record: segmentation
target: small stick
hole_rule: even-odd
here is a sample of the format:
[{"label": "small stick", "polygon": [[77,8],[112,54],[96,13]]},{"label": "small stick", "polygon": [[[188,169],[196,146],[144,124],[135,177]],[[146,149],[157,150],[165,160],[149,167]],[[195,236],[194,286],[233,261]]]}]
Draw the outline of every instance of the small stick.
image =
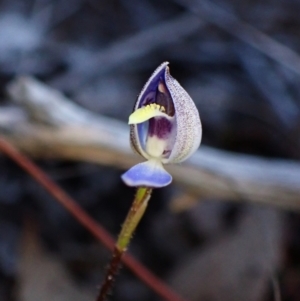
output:
[{"label": "small stick", "polygon": [[124,222],[113,252],[112,258],[109,265],[105,278],[96,301],[102,301],[106,300],[107,296],[110,291],[112,287],[117,273],[120,266],[122,256],[126,251],[129,244],[131,240],[133,234],[147,207],[148,202],[151,196],[152,190],[151,188],[146,188],[140,187],[137,191],[135,198],[126,218]]},{"label": "small stick", "polygon": [[[59,203],[84,227],[107,248],[113,252],[114,242],[112,236],[94,220],[65,192],[56,184],[35,164],[26,156],[21,153],[8,141],[0,135],[0,151],[7,155],[9,157],[22,168],[43,187]],[[182,297],[177,294],[169,287],[159,279],[151,272],[129,254],[125,253],[121,260],[131,269],[131,271],[135,274],[146,284],[162,298],[167,301],[185,301]]]}]

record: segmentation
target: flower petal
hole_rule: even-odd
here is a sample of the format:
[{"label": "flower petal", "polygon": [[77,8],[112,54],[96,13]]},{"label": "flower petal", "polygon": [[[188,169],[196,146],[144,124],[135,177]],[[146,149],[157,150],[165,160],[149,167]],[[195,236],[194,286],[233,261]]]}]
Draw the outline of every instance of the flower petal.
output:
[{"label": "flower petal", "polygon": [[[144,86],[138,97],[136,102],[134,106],[133,113],[142,107],[155,102],[157,94],[157,89],[159,86],[161,79],[164,78],[165,70],[169,62],[165,62],[159,66],[153,73]],[[149,156],[145,150],[145,135],[147,131],[148,127],[148,123],[141,123],[137,124],[133,123],[135,124],[130,124],[130,141],[132,149],[139,154],[145,158],[149,160]],[[172,105],[169,109],[168,101],[162,98],[158,104],[164,106],[167,114],[170,110],[173,114],[174,112]],[[162,95],[164,91],[164,87],[160,87],[159,91]]]},{"label": "flower petal", "polygon": [[[168,62],[165,62],[156,69],[143,88],[135,104],[133,112],[130,118],[130,140],[132,148],[139,154],[145,158],[150,159],[159,155],[163,164],[182,162],[194,153],[199,146],[201,141],[202,131],[199,113],[192,99],[182,87],[170,74]],[[148,147],[148,138],[156,135],[159,139],[164,140],[165,149],[161,155],[161,150],[153,152],[152,140]],[[152,109],[147,111],[148,106]],[[160,142],[159,146],[163,146]],[[161,107],[163,107],[163,113]]]},{"label": "flower petal", "polygon": [[139,186],[146,187],[157,188],[166,186],[172,182],[172,176],[165,170],[160,162],[156,160],[150,160],[145,162],[135,165],[122,175],[122,180],[129,186],[135,187]]},{"label": "flower petal", "polygon": [[190,156],[196,151],[200,144],[202,135],[202,130],[200,118],[198,110],[193,101],[189,95],[179,83],[170,74],[168,65],[165,68],[165,78],[166,86],[170,94],[174,104],[175,108],[175,112],[177,127],[177,131],[174,145],[170,156],[162,161],[164,163],[175,163],[182,162]]}]

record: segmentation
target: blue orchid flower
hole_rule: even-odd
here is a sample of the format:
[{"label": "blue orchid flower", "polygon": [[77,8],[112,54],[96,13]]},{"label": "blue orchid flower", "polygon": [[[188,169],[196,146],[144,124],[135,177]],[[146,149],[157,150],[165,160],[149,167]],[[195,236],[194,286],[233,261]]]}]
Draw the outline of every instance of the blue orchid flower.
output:
[{"label": "blue orchid flower", "polygon": [[171,76],[169,71],[168,62],[165,62],[156,69],[143,88],[135,104],[133,112],[129,117],[130,131],[130,140],[133,150],[146,159],[147,161],[134,166],[122,175],[122,179],[127,185],[136,187],[141,186],[154,188],[163,187],[171,183],[173,177],[164,169],[163,164],[176,163],[182,162],[194,153],[198,148],[200,144],[202,135],[202,130],[199,113],[192,99],[177,81]]}]

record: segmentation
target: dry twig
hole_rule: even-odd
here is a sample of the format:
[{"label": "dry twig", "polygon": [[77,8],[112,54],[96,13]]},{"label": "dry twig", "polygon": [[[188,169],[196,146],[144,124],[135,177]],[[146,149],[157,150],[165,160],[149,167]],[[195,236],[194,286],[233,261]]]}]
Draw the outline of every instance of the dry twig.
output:
[{"label": "dry twig", "polygon": [[[124,123],[94,114],[74,104],[58,92],[30,78],[23,77],[18,79],[11,84],[8,89],[10,97],[24,109],[29,116],[29,120],[21,117],[19,122],[15,120],[0,121],[0,132],[15,145],[22,150],[33,156],[42,157],[52,157],[86,161],[119,167],[124,169],[141,160],[130,151],[128,139],[128,129]],[[252,156],[230,153],[203,146],[186,164],[168,167],[176,182],[182,185],[195,195],[218,199],[239,201],[244,200],[263,204],[276,205],[288,209],[300,209],[300,163],[286,160],[272,160]]]}]

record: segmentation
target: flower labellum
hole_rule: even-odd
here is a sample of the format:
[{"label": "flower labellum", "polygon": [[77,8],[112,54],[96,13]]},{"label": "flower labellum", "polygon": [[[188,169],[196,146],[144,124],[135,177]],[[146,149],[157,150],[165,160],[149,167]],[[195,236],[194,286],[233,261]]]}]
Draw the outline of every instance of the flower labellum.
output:
[{"label": "flower labellum", "polygon": [[202,135],[202,131],[200,119],[198,111],[192,99],[176,80],[170,75],[169,71],[168,62],[163,62],[154,72],[143,88],[136,102],[133,112],[129,117],[130,131],[130,140],[132,148],[139,154],[147,160],[134,166],[122,175],[122,179],[128,186],[159,187],[163,187],[171,183],[172,177],[164,168],[162,164],[175,163],[182,162],[194,153],[200,145]]}]

